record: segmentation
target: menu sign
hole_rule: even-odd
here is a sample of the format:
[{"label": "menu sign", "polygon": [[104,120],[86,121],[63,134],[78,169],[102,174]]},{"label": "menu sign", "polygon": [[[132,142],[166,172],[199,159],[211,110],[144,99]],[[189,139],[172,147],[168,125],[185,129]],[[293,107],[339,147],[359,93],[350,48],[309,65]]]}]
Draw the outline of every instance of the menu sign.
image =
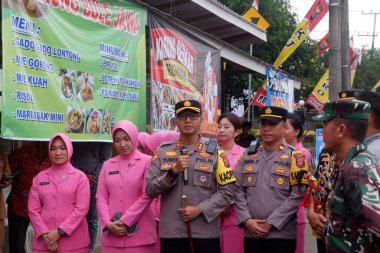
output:
[{"label": "menu sign", "polygon": [[131,120],[141,129],[145,128],[146,122],[146,72],[144,10],[139,6],[123,1],[107,1],[71,0],[67,1],[47,0],[4,0],[2,4],[3,60],[4,69],[3,82],[4,86],[1,134],[4,138],[44,140],[59,132],[66,132],[73,140],[111,141],[111,128],[116,121],[123,119]]}]

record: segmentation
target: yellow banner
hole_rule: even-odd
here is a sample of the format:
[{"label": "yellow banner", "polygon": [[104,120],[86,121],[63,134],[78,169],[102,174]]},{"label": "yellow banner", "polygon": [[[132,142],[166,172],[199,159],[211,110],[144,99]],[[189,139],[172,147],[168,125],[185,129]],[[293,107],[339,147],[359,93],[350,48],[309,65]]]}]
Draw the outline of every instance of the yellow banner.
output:
[{"label": "yellow banner", "polygon": [[380,88],[380,79],[371,90],[372,92],[376,92],[377,89]]},{"label": "yellow banner", "polygon": [[282,63],[286,61],[291,54],[299,47],[301,43],[305,40],[309,33],[309,24],[307,20],[308,19],[304,19],[297,27],[291,37],[288,41],[280,54],[276,60],[273,65],[277,67],[279,67]]},{"label": "yellow banner", "polygon": [[306,102],[311,105],[320,112],[324,109],[324,105],[329,99],[329,71],[328,69],[319,81],[313,91],[309,96]]},{"label": "yellow banner", "polygon": [[268,29],[270,25],[261,15],[255,8],[252,7],[251,6],[245,14],[243,14],[243,18],[255,24],[259,27],[263,29],[263,30],[267,30]]}]

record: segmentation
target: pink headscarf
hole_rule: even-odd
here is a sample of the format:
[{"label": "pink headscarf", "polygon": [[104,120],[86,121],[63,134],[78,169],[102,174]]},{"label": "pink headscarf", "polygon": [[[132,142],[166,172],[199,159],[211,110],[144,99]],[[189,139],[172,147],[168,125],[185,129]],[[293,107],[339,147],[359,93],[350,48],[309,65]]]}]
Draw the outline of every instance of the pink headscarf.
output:
[{"label": "pink headscarf", "polygon": [[72,156],[73,152],[73,146],[71,140],[67,135],[60,133],[59,133],[51,137],[49,143],[48,148],[49,156],[51,152],[51,146],[53,142],[56,138],[61,138],[65,144],[66,145],[67,155],[68,160],[67,160],[65,164],[59,166],[57,165],[52,164],[51,168],[65,168],[72,167],[70,163],[70,160]]},{"label": "pink headscarf", "polygon": [[179,133],[178,133],[174,131],[169,131],[165,132],[157,132],[148,137],[146,141],[147,146],[152,155],[160,145],[165,142],[176,140],[179,138]]},{"label": "pink headscarf", "polygon": [[146,141],[149,136],[150,138],[150,134],[149,134],[145,132],[139,132],[138,135],[138,140],[141,145],[143,149],[143,153],[145,153],[145,154],[149,151]]},{"label": "pink headscarf", "polygon": [[135,152],[140,152],[137,150],[138,142],[138,130],[136,126],[131,122],[127,120],[121,120],[116,123],[112,129],[112,135],[113,137],[116,131],[116,130],[120,129],[126,132],[131,140],[133,144],[133,151],[128,156],[128,157],[132,156]]}]

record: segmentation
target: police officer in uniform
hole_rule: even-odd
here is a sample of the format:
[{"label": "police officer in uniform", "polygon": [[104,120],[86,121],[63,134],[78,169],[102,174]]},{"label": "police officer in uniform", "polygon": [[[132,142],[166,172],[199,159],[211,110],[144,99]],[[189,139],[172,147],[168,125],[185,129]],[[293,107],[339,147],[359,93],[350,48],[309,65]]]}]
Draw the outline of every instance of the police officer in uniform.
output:
[{"label": "police officer in uniform", "polygon": [[298,204],[303,198],[307,191],[307,181],[305,175],[309,169],[305,157],[302,152],[289,145],[283,140],[284,132],[286,128],[287,110],[279,107],[269,106],[262,108],[260,119],[260,132],[262,143],[256,152],[249,149],[244,152],[235,170],[236,182],[236,206],[240,225],[245,227],[245,253],[294,252],[296,248],[297,224],[297,216]]},{"label": "police officer in uniform", "polygon": [[369,103],[371,107],[370,116],[368,122],[368,127],[366,135],[366,138],[364,142],[368,147],[368,149],[372,151],[380,161],[380,93],[376,92],[364,91],[354,89],[354,90],[343,91],[339,93],[340,99],[349,100],[356,99],[364,101]]},{"label": "police officer in uniform", "polygon": [[[220,234],[218,217],[223,210],[232,203],[234,194],[235,178],[224,154],[217,149],[216,143],[203,138],[199,134],[201,123],[201,104],[193,99],[179,102],[175,105],[176,123],[181,135],[178,140],[162,144],[154,155],[151,166],[146,175],[147,186],[146,191],[149,197],[154,198],[161,194],[161,214],[159,226],[159,234],[161,242],[161,253],[190,253],[191,243],[196,253],[220,253],[220,247],[219,238]],[[183,196],[186,196],[187,202],[186,208],[183,204]]]},{"label": "police officer in uniform", "polygon": [[313,120],[324,121],[323,137],[326,148],[332,151],[337,155],[337,159],[342,160],[339,169],[339,173],[333,189],[330,193],[328,199],[327,209],[328,224],[325,231],[327,234],[327,252],[380,252],[380,213],[379,209],[380,203],[380,164],[372,152],[368,150],[367,146],[363,143],[368,125],[368,119],[370,115],[370,106],[367,102],[356,100],[339,100],[325,103],[324,113],[313,117]]}]

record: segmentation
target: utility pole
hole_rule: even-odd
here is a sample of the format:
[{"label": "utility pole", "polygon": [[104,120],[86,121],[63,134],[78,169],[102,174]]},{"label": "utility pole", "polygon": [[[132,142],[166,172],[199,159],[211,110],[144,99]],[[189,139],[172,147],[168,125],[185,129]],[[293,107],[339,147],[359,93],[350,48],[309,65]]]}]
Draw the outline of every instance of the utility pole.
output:
[{"label": "utility pole", "polygon": [[342,0],[341,17],[341,61],[342,67],[341,65],[342,79],[342,90],[347,90],[351,89],[351,85],[350,60],[350,47],[349,24],[349,11],[348,0]]},{"label": "utility pole", "polygon": [[329,0],[329,32],[330,34],[329,45],[329,99],[330,101],[338,99],[338,94],[342,89],[342,71],[341,67],[342,63],[341,54],[341,6],[342,8],[341,0]]},{"label": "utility pole", "polygon": [[370,12],[366,12],[362,11],[362,14],[365,15],[374,15],[374,22],[373,33],[371,34],[363,35],[359,34],[358,36],[365,36],[372,37],[372,48],[371,46],[372,51],[374,50],[374,46],[375,38],[377,35],[375,31],[376,31],[376,21],[377,15],[380,15],[380,11],[376,12],[374,12],[371,10]]}]

